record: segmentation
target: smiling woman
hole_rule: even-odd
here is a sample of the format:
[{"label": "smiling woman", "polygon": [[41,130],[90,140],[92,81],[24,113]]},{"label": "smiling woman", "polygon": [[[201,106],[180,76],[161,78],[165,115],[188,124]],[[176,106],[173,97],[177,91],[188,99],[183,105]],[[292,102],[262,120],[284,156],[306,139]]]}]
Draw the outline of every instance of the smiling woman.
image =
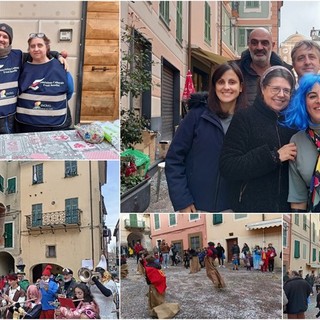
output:
[{"label": "smiling woman", "polygon": [[291,138],[291,142],[295,144],[297,148],[297,156],[295,161],[290,161],[289,176],[289,193],[288,200],[291,204],[292,211],[297,212],[304,212],[309,211],[316,212],[320,212],[319,182],[320,164],[320,75],[308,74],[301,78],[298,88],[288,108],[285,113],[285,119],[284,123],[288,126],[301,130]]},{"label": "smiling woman", "polygon": [[243,76],[236,63],[231,62],[219,65],[213,74],[209,93],[202,93],[192,94],[188,104],[190,110],[179,126],[167,153],[166,157],[165,170],[170,198],[175,211],[190,213],[198,210],[210,212],[226,210],[229,206],[225,199],[226,183],[220,178],[219,167],[219,159],[224,137],[234,113],[241,107],[246,106],[246,100]]},{"label": "smiling woman", "polygon": [[64,130],[69,128],[72,122],[68,101],[71,97],[73,93],[73,80],[71,74],[65,71],[62,65],[55,59],[49,59],[50,45],[50,41],[44,33],[30,33],[28,41],[28,50],[32,58],[32,62],[27,62],[23,65],[19,81],[19,88],[20,94],[18,98],[16,117],[17,123],[17,132],[36,132],[41,131]]},{"label": "smiling woman", "polygon": [[296,148],[293,143],[288,143],[295,131],[281,126],[278,122],[280,112],[286,108],[290,99],[290,94],[295,84],[294,78],[289,70],[281,66],[273,66],[265,71],[261,78],[260,85],[261,95],[258,94],[252,106],[235,114],[232,120],[221,152],[220,163],[221,174],[228,181],[228,190],[231,209],[236,212],[289,212],[289,205],[287,201],[288,191],[288,160],[294,160],[296,153]]}]

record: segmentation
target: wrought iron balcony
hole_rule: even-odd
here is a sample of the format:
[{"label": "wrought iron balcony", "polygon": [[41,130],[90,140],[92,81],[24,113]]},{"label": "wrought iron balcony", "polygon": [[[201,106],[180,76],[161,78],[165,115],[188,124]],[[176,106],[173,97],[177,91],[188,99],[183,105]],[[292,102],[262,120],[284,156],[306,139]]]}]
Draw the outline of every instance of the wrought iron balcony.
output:
[{"label": "wrought iron balcony", "polygon": [[125,222],[125,228],[128,229],[137,229],[144,230],[145,228],[145,221],[141,220],[139,220],[133,221],[129,219],[125,219],[124,224]]},{"label": "wrought iron balcony", "polygon": [[51,229],[53,234],[55,229],[59,229],[64,228],[66,232],[68,229],[78,227],[80,232],[81,218],[81,214],[83,210],[77,209],[70,212],[62,211],[58,211],[48,212],[36,215],[26,215],[26,224],[29,234],[31,230],[39,230],[41,231],[47,229]]}]

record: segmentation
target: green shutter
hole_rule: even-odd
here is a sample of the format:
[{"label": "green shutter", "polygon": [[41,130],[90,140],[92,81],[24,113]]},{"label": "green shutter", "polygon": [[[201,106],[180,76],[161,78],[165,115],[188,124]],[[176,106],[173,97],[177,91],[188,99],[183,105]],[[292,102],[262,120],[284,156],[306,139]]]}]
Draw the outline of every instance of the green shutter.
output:
[{"label": "green shutter", "polygon": [[176,20],[176,38],[179,43],[182,43],[182,9],[183,5],[182,1],[177,1],[177,5]]},{"label": "green shutter", "polygon": [[5,248],[12,248],[13,246],[13,224],[11,223],[5,223],[4,228],[4,244]]},{"label": "green shutter", "polygon": [[174,214],[169,214],[169,221],[170,227],[172,225],[176,225],[176,215]]},{"label": "green shutter", "polygon": [[294,243],[294,258],[300,258],[300,242],[297,240],[295,240]]},{"label": "green shutter", "polygon": [[239,29],[239,35],[238,40],[239,38],[238,46],[241,47],[246,47],[247,43],[246,42],[246,36],[245,36],[246,34],[245,29]]},{"label": "green shutter", "polygon": [[155,229],[159,229],[160,227],[160,225],[159,214],[154,214],[155,228]]},{"label": "green shutter", "polygon": [[9,178],[8,181],[8,187],[7,189],[9,194],[17,192],[16,191],[16,178]]},{"label": "green shutter", "polygon": [[42,226],[43,222],[42,221],[42,217],[43,213],[42,208],[42,204],[35,204],[33,205],[32,206],[32,227],[35,227]]},{"label": "green shutter", "polygon": [[66,224],[75,224],[79,223],[78,214],[78,198],[71,198],[65,200],[65,220]]},{"label": "green shutter", "polygon": [[131,214],[129,215],[130,221],[130,226],[133,227],[137,227],[138,225],[138,221],[137,214]]},{"label": "green shutter", "polygon": [[312,261],[315,262],[316,260],[316,248],[313,248],[313,252]]},{"label": "green shutter", "polygon": [[4,177],[0,175],[0,191],[3,192],[4,192]]},{"label": "green shutter", "polygon": [[214,225],[219,224],[223,222],[223,215],[221,214],[213,214],[213,223]]}]

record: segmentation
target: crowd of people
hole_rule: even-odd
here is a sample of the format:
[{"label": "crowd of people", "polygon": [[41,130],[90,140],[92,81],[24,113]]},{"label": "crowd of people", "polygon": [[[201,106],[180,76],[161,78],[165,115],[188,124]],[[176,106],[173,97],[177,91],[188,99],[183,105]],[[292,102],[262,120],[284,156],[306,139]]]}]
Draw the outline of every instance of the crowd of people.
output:
[{"label": "crowd of people", "polygon": [[74,277],[73,271],[69,268],[63,268],[61,274],[54,274],[51,265],[47,265],[42,272],[42,276],[33,283],[29,282],[25,277],[25,273],[20,271],[16,273],[11,273],[6,276],[1,276],[0,287],[1,292],[0,299],[0,319],[97,319],[115,319],[119,318],[119,280],[117,275],[112,275],[106,270],[106,266],[97,266],[94,271],[90,271],[88,275],[84,275],[78,274],[79,282]]},{"label": "crowd of people", "polygon": [[41,131],[62,130],[69,129],[72,124],[72,118],[68,103],[71,98],[74,91],[74,85],[72,75],[66,70],[68,67],[66,61],[58,52],[50,51],[50,39],[43,33],[30,33],[27,41],[28,49],[28,53],[24,54],[21,50],[12,49],[13,33],[12,27],[4,23],[0,23],[0,61],[2,66],[0,69],[0,103],[1,107],[0,114],[0,133],[31,132]]},{"label": "crowd of people", "polygon": [[320,47],[316,42],[309,40],[302,40],[295,44],[291,52],[292,66],[284,62],[273,50],[274,44],[271,33],[266,28],[256,28],[250,34],[248,40],[248,49],[243,52],[240,59],[222,64],[217,66],[212,75],[209,91],[192,94],[188,102],[188,113],[180,123],[167,153],[165,169],[170,199],[176,212],[295,212],[320,211],[319,180],[320,165],[319,156],[320,117],[319,113],[320,101]]}]

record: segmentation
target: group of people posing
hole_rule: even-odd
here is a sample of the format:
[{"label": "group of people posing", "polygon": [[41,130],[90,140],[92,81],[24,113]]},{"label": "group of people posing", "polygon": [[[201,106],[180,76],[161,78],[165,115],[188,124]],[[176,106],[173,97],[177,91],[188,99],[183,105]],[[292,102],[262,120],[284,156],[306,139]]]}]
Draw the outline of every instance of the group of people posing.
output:
[{"label": "group of people posing", "polygon": [[72,96],[74,89],[73,79],[70,73],[65,70],[64,66],[67,67],[65,59],[57,52],[50,51],[50,41],[44,33],[30,33],[28,39],[28,53],[24,54],[21,50],[12,49],[13,33],[12,27],[4,23],[0,23],[0,133],[31,132],[69,129],[72,123],[71,113],[68,105],[68,101]]},{"label": "group of people posing", "polygon": [[30,283],[24,276],[24,272],[16,273],[11,273],[3,278],[0,299],[0,303],[1,319],[68,319],[117,319],[117,311],[116,298],[118,294],[117,286],[110,273],[101,267],[95,268],[96,274],[89,279],[80,279],[78,282],[73,276],[73,271],[68,268],[64,268],[61,274],[57,275],[53,274],[51,265],[47,265],[43,271],[41,277],[34,283]]},{"label": "group of people posing", "polygon": [[[184,212],[293,212],[320,211],[319,181],[320,175],[319,147],[320,123],[320,75],[317,74],[320,68],[320,45],[310,40],[303,40],[297,43],[291,52],[293,67],[283,62],[277,54],[272,51],[274,44],[271,33],[263,28],[256,28],[249,34],[248,49],[241,54],[241,59],[219,65],[213,73],[209,91],[192,94],[188,104],[189,111],[178,127],[167,154],[165,170],[170,198],[175,211]],[[298,82],[293,72],[297,74]]]}]

